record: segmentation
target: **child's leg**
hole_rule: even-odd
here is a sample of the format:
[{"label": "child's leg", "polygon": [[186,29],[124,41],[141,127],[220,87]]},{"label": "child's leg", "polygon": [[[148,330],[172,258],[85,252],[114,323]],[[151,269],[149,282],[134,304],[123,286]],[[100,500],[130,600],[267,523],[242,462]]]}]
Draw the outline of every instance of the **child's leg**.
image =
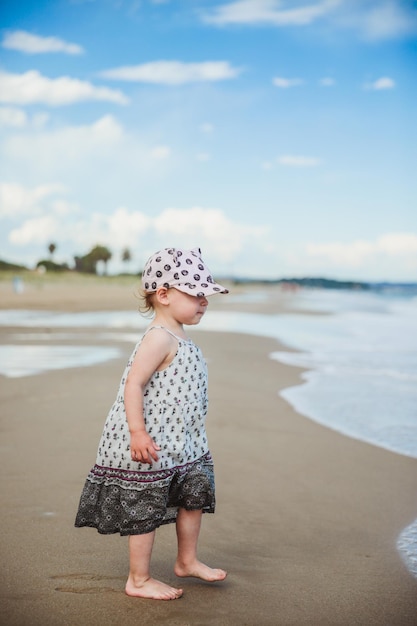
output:
[{"label": "child's leg", "polygon": [[179,598],[183,593],[182,589],[177,589],[154,579],[150,575],[150,563],[155,534],[155,530],[154,532],[138,535],[129,535],[129,547],[130,567],[129,576],[126,584],[125,591],[127,595],[145,598],[168,600]]},{"label": "child's leg", "polygon": [[209,582],[220,581],[226,577],[227,573],[220,569],[213,569],[200,562],[197,558],[197,545],[201,524],[202,510],[189,511],[179,508],[176,525],[178,544],[178,554],[174,570],[176,575],[182,577],[193,576]]}]

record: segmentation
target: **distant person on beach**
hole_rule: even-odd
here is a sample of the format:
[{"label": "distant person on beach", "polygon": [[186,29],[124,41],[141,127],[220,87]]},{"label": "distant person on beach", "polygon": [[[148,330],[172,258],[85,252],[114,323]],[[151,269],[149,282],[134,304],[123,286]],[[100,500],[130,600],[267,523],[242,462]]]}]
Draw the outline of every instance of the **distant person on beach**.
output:
[{"label": "distant person on beach", "polygon": [[144,309],[154,314],[153,320],[134,349],[122,377],[117,397],[108,415],[99,445],[96,461],[87,478],[80,500],[75,526],[96,528],[102,534],[118,533],[129,536],[130,569],[125,589],[129,596],[167,600],[179,598],[184,591],[151,578],[150,563],[156,528],[167,523],[176,522],[178,553],[173,572],[180,577],[192,576],[211,582],[225,580],[226,572],[220,569],[213,569],[197,560],[197,545],[203,512],[215,513],[215,491],[213,461],[209,450],[205,428],[207,408],[207,368],[201,351],[186,335],[184,325],[198,325],[208,306],[207,297],[217,293],[228,293],[227,289],[215,282],[201,257],[200,249],[186,250],[167,248],[152,255],[146,263],[142,278]]}]

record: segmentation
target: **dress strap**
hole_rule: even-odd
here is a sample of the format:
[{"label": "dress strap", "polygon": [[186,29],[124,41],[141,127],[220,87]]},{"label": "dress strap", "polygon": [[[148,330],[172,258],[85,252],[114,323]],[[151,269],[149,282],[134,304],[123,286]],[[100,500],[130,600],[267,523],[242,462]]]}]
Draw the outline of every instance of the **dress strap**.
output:
[{"label": "dress strap", "polygon": [[143,335],[143,337],[149,332],[154,329],[162,329],[164,330],[175,338],[180,341],[184,341],[184,339],[183,339],[177,335],[167,328],[161,325],[153,325],[148,328]]}]

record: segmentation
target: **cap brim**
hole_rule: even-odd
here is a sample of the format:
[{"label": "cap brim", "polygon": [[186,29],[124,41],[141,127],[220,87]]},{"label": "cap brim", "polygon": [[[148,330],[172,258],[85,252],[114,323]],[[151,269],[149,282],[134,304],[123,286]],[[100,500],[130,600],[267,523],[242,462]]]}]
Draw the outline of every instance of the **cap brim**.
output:
[{"label": "cap brim", "polygon": [[229,293],[229,290],[223,286],[217,283],[211,283],[206,287],[202,287],[199,285],[192,287],[186,284],[176,284],[171,286],[183,292],[194,296],[207,297],[212,295],[221,294],[225,294]]}]

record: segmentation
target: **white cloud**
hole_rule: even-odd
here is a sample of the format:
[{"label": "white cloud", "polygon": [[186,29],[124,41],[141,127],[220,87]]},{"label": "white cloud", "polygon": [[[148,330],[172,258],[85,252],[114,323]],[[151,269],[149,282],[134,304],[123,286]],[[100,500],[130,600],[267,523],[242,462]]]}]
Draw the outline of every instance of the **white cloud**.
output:
[{"label": "white cloud", "polygon": [[345,242],[311,243],[303,247],[278,245],[275,237],[271,237],[268,226],[231,219],[222,209],[195,206],[190,208],[168,208],[155,214],[119,207],[110,212],[96,211],[90,214],[67,201],[65,188],[58,184],[46,184],[31,188],[24,188],[18,185],[2,183],[0,187],[0,217],[17,224],[8,233],[8,256],[34,266],[45,251],[50,240],[55,242],[62,262],[72,263],[72,256],[85,254],[96,244],[106,245],[114,255],[108,268],[112,272],[122,271],[121,251],[126,247],[130,248],[139,270],[148,256],[156,250],[167,246],[200,247],[214,260],[212,270],[242,276],[275,277],[279,275],[329,275],[329,270],[333,276],[367,280],[404,280],[417,274],[417,234],[397,232],[386,233],[375,239],[361,239]]},{"label": "white cloud", "polygon": [[90,129],[93,136],[101,140],[108,141],[112,141],[120,139],[123,133],[123,129],[116,119],[111,115],[105,115],[90,126],[80,127],[82,129]]},{"label": "white cloud", "polygon": [[0,102],[13,104],[24,105],[39,103],[55,106],[66,105],[84,101],[107,101],[119,104],[127,104],[128,100],[122,92],[104,87],[97,87],[88,82],[64,76],[53,80],[41,75],[37,70],[32,70],[22,74],[13,74],[0,71]]},{"label": "white cloud", "polygon": [[9,235],[9,241],[13,244],[20,246],[26,246],[30,244],[44,244],[53,239],[62,231],[62,223],[59,219],[52,215],[44,215],[27,220],[19,227],[12,230]]},{"label": "white cloud", "polygon": [[314,167],[320,165],[321,160],[315,157],[310,157],[298,155],[299,156],[291,155],[283,155],[278,158],[278,163],[281,165],[293,167]]},{"label": "white cloud", "polygon": [[333,78],[329,77],[325,77],[321,79],[320,79],[319,83],[321,86],[328,87],[335,85],[335,81]]},{"label": "white cloud", "polygon": [[309,257],[320,259],[324,264],[329,264],[336,269],[343,268],[351,268],[358,269],[367,266],[371,268],[386,261],[391,264],[394,259],[399,260],[404,264],[404,268],[413,267],[417,270],[417,235],[410,233],[387,233],[373,241],[365,240],[358,240],[346,243],[338,242],[323,244],[310,244],[305,248]]},{"label": "white cloud", "polygon": [[365,89],[374,90],[379,91],[377,90],[382,90],[393,89],[395,86],[395,81],[392,79],[388,77],[381,77],[373,82],[365,84]]},{"label": "white cloud", "polygon": [[157,61],[135,66],[127,66],[106,70],[99,74],[103,77],[109,79],[137,82],[171,85],[176,85],[199,82],[207,82],[225,80],[235,78],[241,73],[241,69],[232,67],[227,61],[210,61],[198,63],[185,63],[178,61],[164,61]]},{"label": "white cloud", "polygon": [[111,215],[95,212],[85,218],[77,208],[61,200],[51,203],[52,212],[45,204],[42,214],[25,220],[17,227],[12,229],[8,238],[11,243],[17,246],[28,246],[36,244],[46,245],[51,239],[58,242],[60,248],[65,245],[71,249],[73,254],[84,254],[92,247],[98,243],[108,246],[112,250],[136,245],[140,236],[148,230],[151,223],[150,218],[140,212],[130,212],[124,207],[117,208]]},{"label": "white cloud", "polygon": [[415,10],[413,13],[408,11],[397,2],[389,1],[377,5],[369,12],[365,27],[365,31],[370,38],[375,39],[389,38],[393,36],[395,37],[412,33],[417,31],[417,16]]},{"label": "white cloud", "polygon": [[[268,24],[276,26],[289,26],[294,25],[299,26],[309,24],[333,11],[340,3],[340,0],[325,0],[304,6],[293,8],[281,9],[282,2],[279,0],[241,0],[229,3],[218,6],[211,11],[203,14],[202,18],[204,22],[220,26],[231,24]],[[285,4],[290,5],[290,1]]]},{"label": "white cloud", "polygon": [[417,14],[411,2],[401,2],[394,0],[328,0],[316,1],[300,0],[299,6],[295,7],[291,0],[236,0],[238,1],[225,3],[201,14],[202,21],[215,26],[221,26],[237,24],[251,26],[267,25],[280,27],[303,26],[311,24],[320,19],[327,21],[330,26],[339,29],[354,29],[364,38],[370,40],[380,40],[411,35],[417,33]]},{"label": "white cloud", "polygon": [[378,250],[390,255],[397,256],[412,254],[417,255],[417,235],[410,233],[390,233],[380,237],[377,241],[377,246]]},{"label": "white cloud", "polygon": [[5,35],[2,44],[3,48],[15,50],[30,54],[34,54],[56,52],[61,52],[72,55],[78,55],[84,52],[83,48],[76,44],[67,42],[57,37],[41,37],[22,30],[8,32]]},{"label": "white cloud", "polygon": [[162,160],[169,158],[171,154],[171,149],[167,146],[155,146],[151,151],[151,155],[153,159]]},{"label": "white cloud", "polygon": [[47,122],[50,116],[46,113],[36,113],[30,116],[22,109],[15,107],[0,107],[0,127],[7,128],[26,128],[30,126],[34,128],[42,128]]},{"label": "white cloud", "polygon": [[111,238],[109,245],[114,245],[121,249],[124,247],[135,247],[139,237],[147,232],[151,223],[150,217],[138,211],[133,211],[129,212],[126,208],[120,206],[113,214],[108,217],[108,225]]},{"label": "white cloud", "polygon": [[122,270],[121,251],[126,247],[130,248],[142,265],[151,253],[158,249],[172,245],[190,248],[197,246],[210,252],[212,258],[216,259],[217,266],[223,268],[230,267],[238,256],[243,254],[248,255],[265,248],[267,244],[267,228],[253,224],[245,224],[231,220],[222,210],[199,207],[185,209],[169,208],[152,217],[140,211],[133,211],[123,207],[119,207],[109,214],[95,212],[89,215],[80,210],[59,214],[59,201],[56,201],[53,212],[47,202],[43,204],[43,211],[23,221],[9,233],[8,240],[11,245],[20,248],[25,248],[25,255],[32,245],[34,256],[26,262],[35,266],[39,253],[39,246],[44,250],[50,241],[55,241],[61,254],[66,250],[67,258],[62,259],[70,263],[74,255],[84,254],[96,244],[105,245],[112,251],[113,257],[109,267],[110,271],[118,271]]},{"label": "white cloud", "polygon": [[78,219],[66,228],[66,239],[71,246],[74,254],[84,254],[95,245],[99,244],[107,246],[114,255],[113,263],[117,258],[119,252],[126,247],[133,248],[137,247],[142,237],[148,232],[151,225],[151,218],[139,211],[130,211],[124,207],[119,207],[112,213],[108,214],[95,212],[85,217]]},{"label": "white cloud", "polygon": [[270,160],[266,160],[260,163],[260,166],[263,170],[268,171],[272,170],[277,164],[281,166],[299,168],[308,168],[320,166],[322,162],[320,158],[300,155],[281,155],[273,161]]},{"label": "white cloud", "polygon": [[27,125],[28,121],[28,117],[25,111],[14,107],[0,107],[0,126],[21,128]]},{"label": "white cloud", "polygon": [[[8,232],[2,224],[3,238],[2,244],[3,248],[2,256],[14,259],[19,263],[25,263],[29,266],[35,266],[40,254],[45,253],[47,245],[52,241],[58,242],[61,249],[61,243],[69,238],[70,234],[69,226],[79,214],[79,208],[76,204],[69,202],[62,196],[67,193],[65,187],[60,184],[45,184],[30,188],[10,183],[0,183],[0,219],[16,224]],[[38,251],[41,245],[42,250]]]},{"label": "white cloud", "polygon": [[[20,130],[4,138],[0,145],[0,160],[8,164],[7,175],[9,180],[17,181],[24,180],[32,181],[57,180],[65,182],[75,193],[84,195],[84,188],[86,194],[95,197],[99,196],[107,207],[111,195],[114,202],[118,204],[121,191],[124,197],[123,187],[129,190],[140,188],[142,183],[147,186],[151,185],[151,179],[155,180],[155,185],[160,182],[162,173],[167,175],[177,162],[170,146],[155,143],[155,135],[152,129],[144,130],[139,134],[125,129],[113,115],[105,115],[91,124],[57,127],[51,125],[43,129],[31,127],[25,132]],[[103,188],[103,181],[107,192],[104,198],[101,192]],[[22,178],[22,172],[26,172],[28,177]]]},{"label": "white cloud", "polygon": [[21,185],[13,183],[0,183],[0,217],[7,217],[16,218],[22,215],[36,214],[45,211],[45,206],[51,206],[50,202],[52,197],[66,192],[65,188],[60,184],[46,184],[37,186],[33,188],[27,188]]},{"label": "white cloud", "polygon": [[219,262],[230,263],[243,249],[247,242],[252,241],[252,244],[258,241],[264,240],[266,229],[261,226],[243,224],[230,220],[221,209],[214,209],[198,207],[194,207],[190,209],[167,209],[154,219],[153,225],[161,241],[165,241],[169,238],[176,241],[175,245],[183,245],[189,247],[199,246],[210,250],[212,255],[217,258]]},{"label": "white cloud", "polygon": [[200,131],[206,134],[211,134],[214,130],[214,125],[208,122],[204,122],[204,123],[200,125]]},{"label": "white cloud", "polygon": [[407,36],[417,32],[417,13],[411,3],[404,2],[400,2],[393,0],[379,1],[364,3],[363,0],[357,0],[357,2],[351,3],[346,3],[346,11],[341,13],[339,21],[340,25],[356,29],[361,33],[363,37],[369,40],[381,40]]},{"label": "white cloud", "polygon": [[72,203],[62,199],[55,199],[57,200],[52,200],[50,204],[51,210],[55,216],[59,217],[58,218],[71,215],[72,216],[78,213],[80,209],[76,203]]},{"label": "white cloud", "polygon": [[200,14],[203,22],[217,26],[237,25],[256,26],[275,26],[279,27],[306,26],[315,22],[320,19],[332,29],[345,30],[355,30],[364,40],[375,41],[409,36],[417,34],[417,12],[412,2],[396,0],[326,0],[318,1],[300,0],[296,8],[291,0],[239,0],[221,4]]},{"label": "white cloud", "polygon": [[43,167],[52,171],[63,169],[76,160],[81,165],[93,155],[97,159],[97,163],[108,155],[114,156],[113,150],[126,138],[123,128],[113,116],[107,114],[90,125],[64,127],[50,131],[38,132],[16,135],[5,142],[5,147],[9,160],[15,159],[21,162],[27,161],[32,164],[33,172],[39,171]]},{"label": "white cloud", "polygon": [[276,86],[280,88],[284,88],[284,89],[296,86],[303,84],[303,80],[297,78],[289,79],[282,77],[275,77],[272,82]]},{"label": "white cloud", "polygon": [[365,241],[359,240],[346,244],[338,242],[325,244],[307,244],[307,254],[312,257],[320,257],[322,261],[325,261],[337,266],[347,266],[356,268],[361,266],[365,258],[369,256],[372,252],[372,243]]}]

